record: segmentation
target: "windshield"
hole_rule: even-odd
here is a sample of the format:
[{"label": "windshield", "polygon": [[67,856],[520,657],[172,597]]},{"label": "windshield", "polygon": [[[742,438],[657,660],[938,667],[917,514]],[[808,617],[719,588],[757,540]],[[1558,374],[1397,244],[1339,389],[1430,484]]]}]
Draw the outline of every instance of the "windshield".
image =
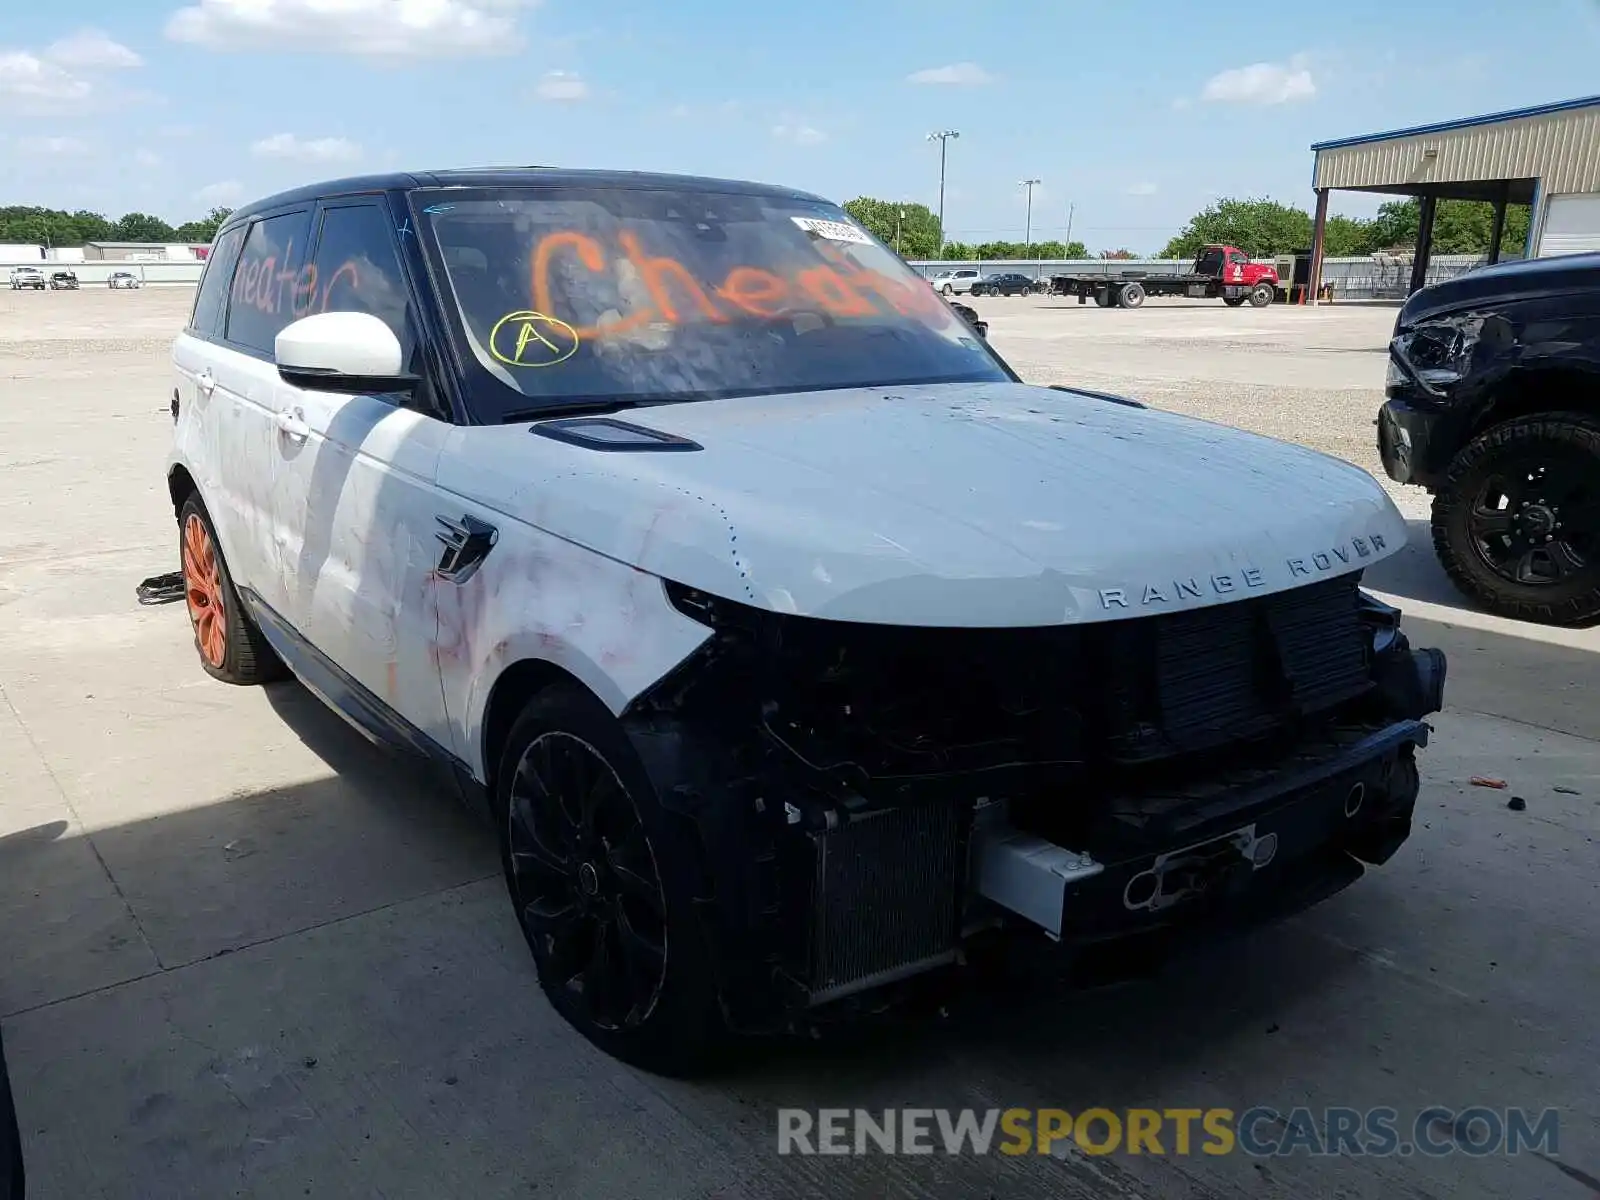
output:
[{"label": "windshield", "polygon": [[1008,380],[1011,376],[975,333],[919,276],[835,206],[780,197],[633,188],[433,190],[414,193],[415,217],[434,243],[448,292],[443,299],[465,354],[505,386],[473,390],[479,418],[494,421],[558,406],[695,399],[849,387]]}]

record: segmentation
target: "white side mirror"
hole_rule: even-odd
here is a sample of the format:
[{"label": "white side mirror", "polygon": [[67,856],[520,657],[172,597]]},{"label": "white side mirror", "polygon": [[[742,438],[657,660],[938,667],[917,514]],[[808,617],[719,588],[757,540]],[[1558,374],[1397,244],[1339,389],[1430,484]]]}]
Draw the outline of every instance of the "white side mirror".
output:
[{"label": "white side mirror", "polygon": [[276,363],[283,378],[302,387],[336,391],[400,390],[415,385],[416,378],[402,374],[403,354],[399,339],[386,323],[371,314],[356,312],[329,312],[306,317],[289,324],[276,335],[274,350]]}]

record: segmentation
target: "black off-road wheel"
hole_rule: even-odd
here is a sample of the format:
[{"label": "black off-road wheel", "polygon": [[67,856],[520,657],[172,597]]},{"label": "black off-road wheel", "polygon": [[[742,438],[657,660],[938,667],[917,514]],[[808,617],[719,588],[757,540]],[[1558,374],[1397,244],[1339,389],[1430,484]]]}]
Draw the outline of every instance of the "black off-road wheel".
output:
[{"label": "black off-road wheel", "polygon": [[205,671],[217,680],[246,687],[283,678],[288,672],[255,623],[246,612],[234,586],[210,517],[198,495],[190,494],[179,513],[180,559],[187,607],[197,651]]},{"label": "black off-road wheel", "polygon": [[1438,557],[1455,585],[1491,612],[1516,619],[1561,626],[1585,625],[1600,619],[1600,419],[1580,413],[1552,413],[1514,419],[1485,431],[1458,454],[1432,504],[1432,534]]},{"label": "black off-road wheel", "polygon": [[652,783],[620,724],[595,698],[575,686],[557,685],[535,695],[515,722],[500,757],[495,790],[504,872],[516,917],[532,953],[542,989],[558,1013],[593,1044],[619,1060],[661,1075],[699,1075],[717,1064],[727,1039],[708,953],[692,905],[700,886],[694,830],[660,806]]},{"label": "black off-road wheel", "polygon": [[1275,298],[1275,289],[1269,284],[1262,283],[1255,286],[1248,295],[1249,302],[1252,307],[1261,308],[1270,306]]}]

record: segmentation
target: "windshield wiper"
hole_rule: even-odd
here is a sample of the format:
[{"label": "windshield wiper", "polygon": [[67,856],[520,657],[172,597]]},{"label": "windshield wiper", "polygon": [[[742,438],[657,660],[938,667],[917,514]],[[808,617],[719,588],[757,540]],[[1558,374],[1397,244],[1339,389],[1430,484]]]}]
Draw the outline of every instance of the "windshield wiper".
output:
[{"label": "windshield wiper", "polygon": [[629,399],[609,399],[605,400],[577,400],[562,402],[554,402],[548,405],[509,412],[502,417],[501,423],[515,423],[523,421],[562,417],[597,415],[606,415],[640,406],[641,401]]}]

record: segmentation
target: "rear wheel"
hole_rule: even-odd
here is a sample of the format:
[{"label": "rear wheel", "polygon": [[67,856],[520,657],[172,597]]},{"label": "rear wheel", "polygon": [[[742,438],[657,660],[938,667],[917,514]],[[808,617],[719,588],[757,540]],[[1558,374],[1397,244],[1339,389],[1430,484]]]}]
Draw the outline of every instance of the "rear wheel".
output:
[{"label": "rear wheel", "polygon": [[1145,298],[1145,291],[1139,283],[1127,283],[1120,288],[1119,300],[1122,307],[1132,309],[1141,306]]},{"label": "rear wheel", "polygon": [[954,292],[953,286],[947,283],[941,289],[946,298],[952,296]]},{"label": "rear wheel", "polygon": [[598,701],[575,686],[560,685],[537,694],[517,719],[500,760],[495,792],[504,870],[517,919],[532,952],[542,988],[559,1014],[600,1049],[626,1062],[661,1074],[688,1075],[712,1064],[725,1036],[712,971],[692,904],[698,890],[694,833],[659,805],[651,782],[619,722]]},{"label": "rear wheel", "polygon": [[1487,430],[1458,454],[1433,502],[1432,531],[1436,552],[1454,584],[1489,610],[1511,618],[1557,625],[1581,625],[1600,618],[1600,420],[1582,414],[1556,413],[1515,419]]},{"label": "rear wheel", "polygon": [[1275,298],[1275,288],[1269,284],[1263,283],[1255,286],[1249,294],[1249,302],[1251,306],[1259,308],[1269,306]]},{"label": "rear wheel", "polygon": [[254,685],[283,677],[286,670],[255,623],[247,615],[231,579],[211,521],[197,493],[189,495],[180,512],[180,556],[187,608],[198,654],[207,673],[222,681],[240,685]]},{"label": "rear wheel", "polygon": [[1223,297],[1225,305],[1232,307],[1239,307],[1245,303],[1246,298],[1241,296],[1229,297]]}]

